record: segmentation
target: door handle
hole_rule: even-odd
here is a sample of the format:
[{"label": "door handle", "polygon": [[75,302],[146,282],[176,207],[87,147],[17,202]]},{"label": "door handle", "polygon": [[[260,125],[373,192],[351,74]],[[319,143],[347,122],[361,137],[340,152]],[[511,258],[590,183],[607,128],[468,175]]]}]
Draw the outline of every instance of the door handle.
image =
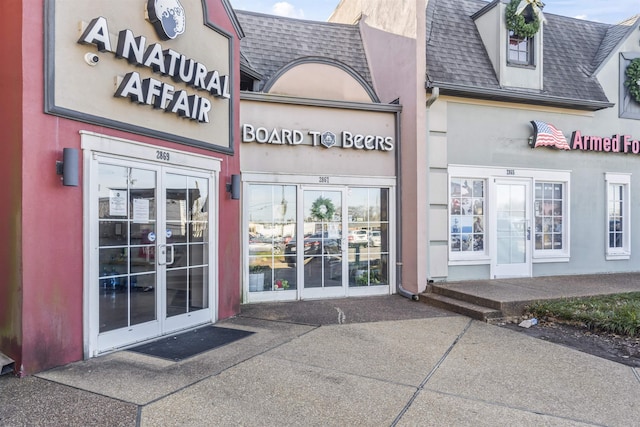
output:
[{"label": "door handle", "polygon": [[526,240],[529,241],[531,240],[531,226],[528,226],[526,232]]},{"label": "door handle", "polygon": [[165,265],[167,262],[167,257],[166,259],[167,251],[167,245],[163,244],[159,245],[158,246],[158,254],[157,259],[158,265]]},{"label": "door handle", "polygon": [[174,263],[175,259],[175,254],[174,245],[166,245],[170,250],[170,261],[166,261],[167,266],[168,265],[172,265]]}]

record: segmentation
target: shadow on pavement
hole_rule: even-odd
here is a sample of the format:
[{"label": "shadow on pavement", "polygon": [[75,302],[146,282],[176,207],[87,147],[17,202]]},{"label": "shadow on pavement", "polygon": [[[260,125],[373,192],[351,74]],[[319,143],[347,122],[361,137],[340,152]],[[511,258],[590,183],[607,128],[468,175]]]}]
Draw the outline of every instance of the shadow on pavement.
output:
[{"label": "shadow on pavement", "polygon": [[317,326],[325,325],[358,323],[415,319],[452,316],[456,316],[456,314],[396,295],[370,297],[312,300],[285,302],[248,304],[241,306],[240,317]]}]

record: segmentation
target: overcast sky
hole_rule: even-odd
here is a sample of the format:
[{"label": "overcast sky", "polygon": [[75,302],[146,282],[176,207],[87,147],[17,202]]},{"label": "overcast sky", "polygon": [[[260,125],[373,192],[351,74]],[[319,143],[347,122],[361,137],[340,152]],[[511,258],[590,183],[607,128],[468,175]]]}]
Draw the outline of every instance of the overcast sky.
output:
[{"label": "overcast sky", "polygon": [[[640,13],[640,0],[547,0],[545,4],[544,12],[593,21],[614,24]],[[230,0],[233,8],[303,19],[326,21],[341,0],[289,0],[285,1],[267,0]]]}]

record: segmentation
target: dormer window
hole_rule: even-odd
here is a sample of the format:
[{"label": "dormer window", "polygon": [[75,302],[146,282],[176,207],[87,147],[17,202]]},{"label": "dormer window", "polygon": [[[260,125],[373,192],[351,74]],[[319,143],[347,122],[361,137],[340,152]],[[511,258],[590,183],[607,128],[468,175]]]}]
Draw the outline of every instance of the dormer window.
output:
[{"label": "dormer window", "polygon": [[508,65],[527,66],[534,66],[533,38],[521,37],[514,34],[513,31],[509,31],[508,58]]}]

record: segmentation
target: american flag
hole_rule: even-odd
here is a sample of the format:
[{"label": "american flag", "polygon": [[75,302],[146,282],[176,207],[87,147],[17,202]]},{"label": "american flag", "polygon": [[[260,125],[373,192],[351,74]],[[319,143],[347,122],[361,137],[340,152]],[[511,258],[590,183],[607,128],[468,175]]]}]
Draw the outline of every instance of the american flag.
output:
[{"label": "american flag", "polygon": [[570,147],[563,133],[552,125],[541,121],[531,121],[535,131],[534,138],[534,148],[541,146],[549,146],[564,150],[570,150]]}]

